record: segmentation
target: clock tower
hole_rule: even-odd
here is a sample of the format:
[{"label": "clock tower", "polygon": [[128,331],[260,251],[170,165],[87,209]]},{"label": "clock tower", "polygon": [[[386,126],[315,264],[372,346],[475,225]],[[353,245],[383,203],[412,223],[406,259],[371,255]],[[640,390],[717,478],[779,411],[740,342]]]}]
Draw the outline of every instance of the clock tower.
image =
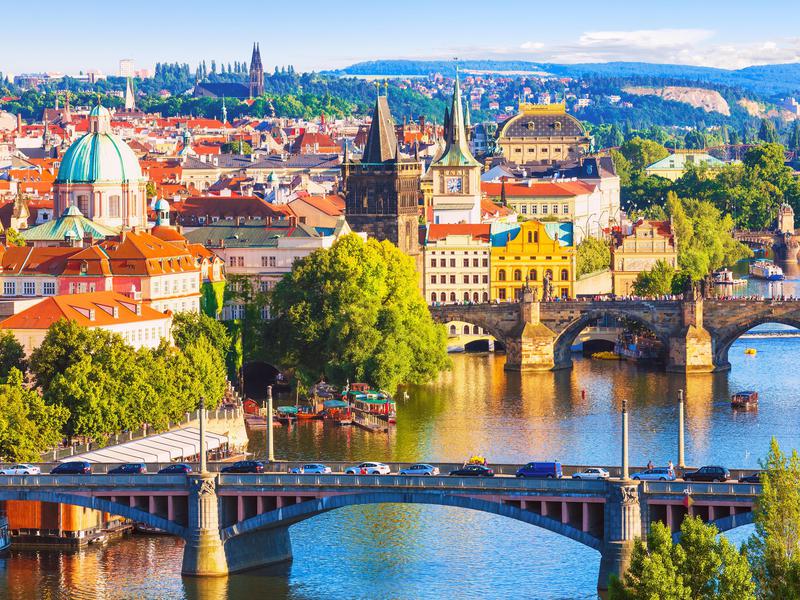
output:
[{"label": "clock tower", "polygon": [[481,166],[471,153],[466,133],[458,74],[456,73],[452,102],[446,129],[446,144],[443,154],[434,161],[430,167],[433,184],[432,206],[433,210],[433,222],[442,224],[463,223],[479,224],[481,216],[481,193],[480,184]]}]

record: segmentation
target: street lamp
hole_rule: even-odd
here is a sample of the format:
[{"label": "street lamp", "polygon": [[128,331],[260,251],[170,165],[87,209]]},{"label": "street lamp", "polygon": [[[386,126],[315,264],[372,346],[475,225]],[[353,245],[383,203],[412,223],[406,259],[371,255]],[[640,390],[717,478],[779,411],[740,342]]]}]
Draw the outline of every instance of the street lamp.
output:
[{"label": "street lamp", "polygon": [[628,439],[628,421],[627,400],[622,400],[622,466],[621,479],[626,480],[629,478],[629,465],[628,458],[629,454]]},{"label": "street lamp", "polygon": [[273,408],[272,387],[270,384],[267,388],[267,408],[265,417],[266,419],[266,441],[267,459],[270,464],[274,463],[275,459],[274,457],[273,426],[273,421],[272,414]]},{"label": "street lamp", "polygon": [[684,390],[680,389],[678,393],[678,417],[679,421],[678,426],[678,465],[679,469],[685,469],[684,450]]},{"label": "street lamp", "polygon": [[207,472],[206,440],[206,434],[205,430],[206,426],[205,420],[206,420],[205,402],[204,397],[201,396],[199,406],[199,424],[200,446],[200,473],[203,474]]}]

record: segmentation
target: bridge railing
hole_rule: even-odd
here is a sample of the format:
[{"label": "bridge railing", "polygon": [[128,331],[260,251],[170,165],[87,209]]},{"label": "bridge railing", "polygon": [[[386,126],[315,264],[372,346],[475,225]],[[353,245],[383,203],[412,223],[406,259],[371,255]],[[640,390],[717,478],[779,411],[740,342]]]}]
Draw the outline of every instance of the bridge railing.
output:
[{"label": "bridge railing", "polygon": [[370,475],[351,475],[337,474],[333,475],[277,474],[254,475],[222,474],[219,480],[220,486],[243,486],[316,487],[391,488],[417,488],[426,490],[457,489],[473,489],[499,491],[519,491],[592,493],[593,494],[604,493],[606,489],[606,482],[593,480],[508,478],[431,476]]},{"label": "bridge railing", "polygon": [[643,483],[643,492],[650,494],[672,494],[682,496],[689,494],[694,495],[748,496],[759,496],[762,487],[760,484],[738,483],[702,483],[681,481],[674,482],[647,481]]},{"label": "bridge railing", "polygon": [[144,474],[132,475],[20,475],[0,476],[0,489],[18,487],[40,487],[44,488],[59,487],[69,488],[74,487],[79,489],[112,488],[168,487],[181,488],[186,488],[186,476],[181,474],[166,474],[162,475]]}]

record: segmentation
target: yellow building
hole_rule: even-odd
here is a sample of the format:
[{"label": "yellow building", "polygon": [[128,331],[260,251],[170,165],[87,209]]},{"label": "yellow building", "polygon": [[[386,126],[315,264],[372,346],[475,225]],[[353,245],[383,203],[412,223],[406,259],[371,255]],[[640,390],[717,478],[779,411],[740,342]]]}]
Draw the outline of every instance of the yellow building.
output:
[{"label": "yellow building", "polygon": [[678,255],[676,241],[669,221],[661,221],[641,220],[634,225],[630,234],[625,236],[618,236],[611,247],[612,265],[613,293],[619,295],[630,295],[633,290],[633,283],[640,272],[651,270],[658,260],[662,260],[674,268],[678,268]]},{"label": "yellow building", "polygon": [[501,301],[514,300],[519,296],[527,278],[529,286],[535,290],[535,296],[542,300],[544,280],[549,277],[552,284],[552,297],[572,297],[575,274],[575,249],[572,243],[571,232],[563,233],[565,227],[569,227],[569,223],[542,223],[538,221],[529,220],[521,223],[519,229],[511,229],[506,235],[506,242],[501,246],[503,233],[497,235],[491,252],[491,299]]},{"label": "yellow building", "polygon": [[537,105],[522,103],[518,114],[505,122],[498,134],[497,145],[508,160],[517,164],[551,164],[574,160],[589,151],[590,139],[580,121],[567,113],[564,104]]}]

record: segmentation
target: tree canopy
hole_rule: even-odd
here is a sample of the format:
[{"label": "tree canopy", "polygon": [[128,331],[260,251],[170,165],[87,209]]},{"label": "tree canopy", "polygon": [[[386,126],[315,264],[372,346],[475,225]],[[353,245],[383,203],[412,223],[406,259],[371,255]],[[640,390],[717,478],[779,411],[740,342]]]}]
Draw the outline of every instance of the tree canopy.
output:
[{"label": "tree canopy", "polygon": [[0,334],[0,378],[5,379],[13,367],[24,373],[27,369],[27,362],[24,349],[10,330],[3,330]]},{"label": "tree canopy", "polygon": [[578,278],[582,275],[610,268],[611,256],[609,243],[605,240],[593,237],[585,237],[577,247],[577,255],[576,260]]},{"label": "tree canopy", "polygon": [[266,327],[265,346],[268,357],[276,364],[294,371],[306,385],[323,377],[335,383],[344,384],[346,380],[365,381],[392,392],[402,383],[418,383],[427,381],[449,365],[444,327],[434,323],[419,290],[414,262],[389,242],[365,241],[352,233],[340,239],[329,249],[321,249],[296,262],[291,271],[276,286],[272,295],[272,308],[276,317]]}]

